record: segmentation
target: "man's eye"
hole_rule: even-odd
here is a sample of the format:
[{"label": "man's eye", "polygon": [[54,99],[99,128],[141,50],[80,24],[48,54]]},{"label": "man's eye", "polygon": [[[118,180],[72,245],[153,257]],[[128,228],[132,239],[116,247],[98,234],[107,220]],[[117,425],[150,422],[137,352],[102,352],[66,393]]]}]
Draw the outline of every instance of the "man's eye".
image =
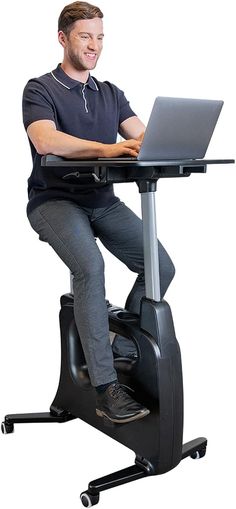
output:
[{"label": "man's eye", "polygon": [[88,39],[89,37],[85,35],[82,35],[81,38],[84,39]]}]

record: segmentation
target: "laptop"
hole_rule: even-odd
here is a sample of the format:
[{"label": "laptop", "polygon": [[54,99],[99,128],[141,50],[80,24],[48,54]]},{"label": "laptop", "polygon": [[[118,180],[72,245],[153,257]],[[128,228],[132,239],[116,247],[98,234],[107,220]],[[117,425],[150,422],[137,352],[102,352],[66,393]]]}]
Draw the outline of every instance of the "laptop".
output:
[{"label": "laptop", "polygon": [[181,160],[186,159],[203,159],[207,149],[223,105],[223,101],[217,100],[190,99],[186,98],[156,97],[147,126],[139,154],[137,158],[124,156],[113,158],[98,158],[100,159],[125,161],[129,160],[152,161]]}]

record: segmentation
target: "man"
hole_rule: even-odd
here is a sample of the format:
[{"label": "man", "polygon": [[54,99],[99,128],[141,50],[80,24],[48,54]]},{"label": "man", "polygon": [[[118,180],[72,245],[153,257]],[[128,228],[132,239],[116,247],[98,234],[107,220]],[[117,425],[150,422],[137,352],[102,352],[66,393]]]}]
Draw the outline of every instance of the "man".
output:
[{"label": "man", "polygon": [[[84,2],[75,2],[65,7],[59,16],[58,39],[64,50],[63,62],[53,71],[29,81],[25,88],[23,98],[23,110],[24,124],[29,138],[33,161],[33,169],[28,182],[29,201],[27,211],[30,223],[41,239],[49,243],[73,274],[74,304],[74,315],[86,359],[91,382],[96,391],[96,411],[99,416],[106,416],[110,421],[124,423],[145,417],[150,411],[131,398],[118,382],[109,335],[108,316],[105,298],[104,275],[104,262],[96,243],[95,237],[99,238],[106,248],[139,275],[127,299],[126,308],[139,314],[140,300],[145,293],[142,233],[142,221],[114,195],[113,186],[109,184],[103,186],[79,185],[63,180],[61,168],[51,169],[40,167],[41,155],[50,153],[67,158],[81,158],[114,157],[122,155],[138,156],[145,126],[132,110],[122,91],[110,82],[100,82],[89,74],[94,69],[101,53],[103,42],[103,15],[99,8]],[[173,265],[163,246],[159,243],[161,290],[163,296],[174,275]],[[116,144],[118,131],[125,140]]]}]

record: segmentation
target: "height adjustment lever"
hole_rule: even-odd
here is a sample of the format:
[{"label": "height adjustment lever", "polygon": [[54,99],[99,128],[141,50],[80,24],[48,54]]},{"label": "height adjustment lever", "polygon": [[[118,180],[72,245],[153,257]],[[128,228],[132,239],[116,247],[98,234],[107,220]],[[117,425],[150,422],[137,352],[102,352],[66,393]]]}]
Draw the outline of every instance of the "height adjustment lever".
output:
[{"label": "height adjustment lever", "polygon": [[94,172],[88,173],[87,173],[77,171],[64,175],[62,178],[62,179],[67,180],[75,178],[78,179],[84,180],[84,179],[88,180],[92,180],[96,182],[100,182],[100,178]]}]

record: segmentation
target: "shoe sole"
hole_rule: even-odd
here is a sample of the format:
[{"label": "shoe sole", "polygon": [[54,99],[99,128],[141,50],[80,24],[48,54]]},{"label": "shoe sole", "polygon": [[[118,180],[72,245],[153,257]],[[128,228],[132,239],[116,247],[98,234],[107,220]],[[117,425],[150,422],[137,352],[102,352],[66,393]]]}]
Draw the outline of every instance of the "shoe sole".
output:
[{"label": "shoe sole", "polygon": [[143,412],[128,418],[124,419],[115,419],[110,417],[104,412],[98,409],[96,409],[96,413],[99,417],[103,417],[106,418],[112,422],[117,423],[126,423],[141,419],[146,416],[150,413],[150,410],[147,409],[147,410]]}]

